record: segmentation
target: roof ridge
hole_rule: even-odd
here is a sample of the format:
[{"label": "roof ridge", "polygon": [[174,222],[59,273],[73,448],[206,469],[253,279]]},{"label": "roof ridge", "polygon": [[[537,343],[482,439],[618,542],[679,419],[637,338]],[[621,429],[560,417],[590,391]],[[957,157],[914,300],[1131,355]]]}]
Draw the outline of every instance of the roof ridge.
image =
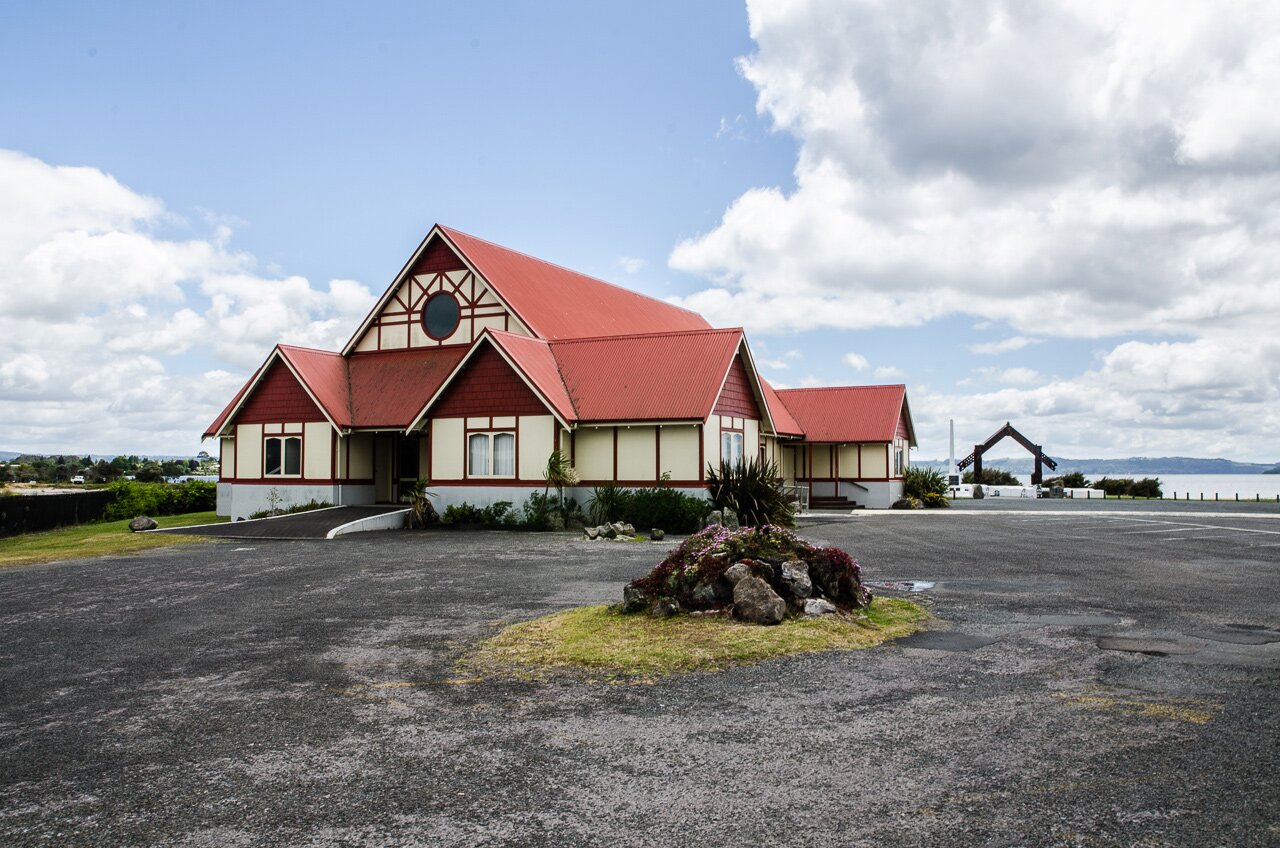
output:
[{"label": "roof ridge", "polygon": [[836,386],[808,387],[798,387],[782,389],[771,387],[775,393],[792,392],[804,391],[805,392],[820,392],[840,390],[859,389],[900,388],[906,389],[906,385],[902,383],[896,384],[879,384]]},{"label": "roof ridge", "polygon": [[575,343],[620,339],[654,338],[661,337],[732,333],[743,334],[743,328],[707,328],[701,329],[658,331],[626,334],[614,334],[549,340],[545,340],[548,345],[559,345]]},{"label": "roof ridge", "polygon": [[672,304],[659,298],[636,291],[623,286],[585,273],[568,267],[498,243],[437,222],[435,226],[444,231],[451,234],[455,233],[491,246],[558,269],[613,288],[634,296],[645,298],[702,318],[700,314],[690,309]]},{"label": "roof ridge", "polygon": [[284,349],[297,350],[328,354],[338,356],[342,356],[341,352],[336,351],[332,351],[304,346],[279,343],[275,346],[283,350]]}]

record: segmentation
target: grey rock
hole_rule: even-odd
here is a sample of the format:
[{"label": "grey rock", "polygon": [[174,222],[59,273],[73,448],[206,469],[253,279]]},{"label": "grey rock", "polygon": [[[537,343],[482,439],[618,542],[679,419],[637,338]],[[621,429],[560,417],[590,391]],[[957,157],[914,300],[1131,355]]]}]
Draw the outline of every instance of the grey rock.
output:
[{"label": "grey rock", "polygon": [[723,511],[723,524],[726,528],[733,529],[738,529],[740,525],[739,517],[735,511],[726,507]]},{"label": "grey rock", "polygon": [[153,530],[158,527],[158,523],[154,520],[145,516],[140,516],[131,520],[128,526],[131,531],[134,532]]},{"label": "grey rock", "polygon": [[629,523],[621,523],[619,526],[619,534],[629,536],[635,537],[636,533],[635,527]]},{"label": "grey rock", "polygon": [[628,613],[633,613],[641,611],[647,607],[648,603],[648,599],[641,590],[630,585],[626,585],[623,590],[623,612]]},{"label": "grey rock", "polygon": [[633,535],[634,529],[632,528],[631,532],[628,532],[628,525],[621,522],[615,522],[608,525],[613,532],[613,537],[620,536],[628,536]]},{"label": "grey rock", "polygon": [[736,616],[745,621],[767,625],[779,624],[783,619],[786,608],[785,602],[764,580],[750,575],[739,581],[734,588],[734,608]]},{"label": "grey rock", "polygon": [[600,525],[596,528],[600,537],[607,539],[612,539],[616,537],[617,533],[613,526],[609,524],[603,524],[605,525]]},{"label": "grey rock", "polygon": [[805,601],[804,608],[804,612],[806,616],[812,616],[816,617],[825,615],[834,614],[838,611],[836,606],[825,600],[820,599],[811,598]]},{"label": "grey rock", "polygon": [[703,527],[709,527],[715,525],[724,526],[724,515],[722,511],[718,510],[713,510],[708,514]]},{"label": "grey rock", "polygon": [[651,541],[663,541],[665,537],[665,531],[654,527],[650,532],[649,537]]},{"label": "grey rock", "polygon": [[736,586],[738,582],[747,577],[752,576],[752,571],[750,565],[745,562],[737,562],[724,573],[724,579],[732,586]]},{"label": "grey rock", "polygon": [[655,605],[651,613],[654,617],[661,618],[667,618],[676,615],[680,610],[678,603],[673,599],[669,597],[662,597]]},{"label": "grey rock", "polygon": [[598,527],[586,527],[584,531],[586,539],[591,540],[598,540],[600,537],[600,531]]},{"label": "grey rock", "polygon": [[798,599],[808,598],[812,593],[813,586],[808,571],[808,564],[801,561],[789,561],[781,564],[780,569],[779,581],[786,590],[794,597]]},{"label": "grey rock", "polygon": [[717,595],[714,585],[706,584],[701,584],[693,591],[692,595],[693,599],[703,605],[712,606],[716,605]]}]

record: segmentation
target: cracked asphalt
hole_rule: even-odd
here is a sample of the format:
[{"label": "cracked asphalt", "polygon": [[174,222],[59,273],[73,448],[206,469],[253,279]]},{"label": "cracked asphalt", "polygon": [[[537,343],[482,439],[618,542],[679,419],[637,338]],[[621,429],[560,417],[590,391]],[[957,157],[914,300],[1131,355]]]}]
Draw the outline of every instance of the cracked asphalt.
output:
[{"label": "cracked asphalt", "polygon": [[[1149,507],[1058,510],[1037,504],[936,514],[874,514],[808,524],[802,534],[852,551],[870,580],[926,604],[937,618],[930,632],[871,650],[792,657],[719,673],[671,677],[651,685],[467,680],[455,666],[467,649],[505,623],[577,605],[617,600],[623,583],[649,569],[672,544],[581,543],[569,535],[492,533],[375,533],[324,541],[236,541],[0,571],[0,845],[242,846],[793,845],[797,846],[1280,845],[1280,517],[1266,510],[1159,515]],[[907,580],[934,584],[912,594]]]}]

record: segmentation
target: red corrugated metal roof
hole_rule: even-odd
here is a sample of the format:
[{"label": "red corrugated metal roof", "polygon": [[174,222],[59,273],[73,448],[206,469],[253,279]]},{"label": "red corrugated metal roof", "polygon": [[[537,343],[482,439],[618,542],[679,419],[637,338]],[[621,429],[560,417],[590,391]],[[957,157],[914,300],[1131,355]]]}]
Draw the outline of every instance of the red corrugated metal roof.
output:
[{"label": "red corrugated metal roof", "polygon": [[346,361],[339,353],[285,345],[278,345],[277,349],[301,379],[304,385],[336,426],[343,428],[351,426],[351,419]]},{"label": "red corrugated metal roof", "polygon": [[350,383],[350,402],[354,427],[369,427],[406,428],[435,393],[468,350],[463,347],[442,347],[378,353],[355,353],[347,357]]},{"label": "red corrugated metal roof", "polygon": [[481,239],[448,227],[437,227],[456,246],[535,335],[545,340],[709,329],[710,325],[698,314]]},{"label": "red corrugated metal roof", "polygon": [[559,366],[549,344],[541,340],[499,331],[489,331],[488,335],[499,349],[505,352],[564,422],[572,424],[578,417],[569,393],[560,374]]},{"label": "red corrugated metal roof", "polygon": [[761,375],[759,379],[777,434],[787,436],[803,436],[804,432],[776,391]]},{"label": "red corrugated metal roof", "polygon": [[857,442],[892,442],[897,431],[898,422],[906,407],[905,385],[887,385],[791,389],[775,391],[803,431],[806,442],[852,443]]},{"label": "red corrugated metal roof", "polygon": [[741,329],[708,330],[567,340],[549,344],[580,421],[703,420],[710,413],[722,383],[743,338]]}]

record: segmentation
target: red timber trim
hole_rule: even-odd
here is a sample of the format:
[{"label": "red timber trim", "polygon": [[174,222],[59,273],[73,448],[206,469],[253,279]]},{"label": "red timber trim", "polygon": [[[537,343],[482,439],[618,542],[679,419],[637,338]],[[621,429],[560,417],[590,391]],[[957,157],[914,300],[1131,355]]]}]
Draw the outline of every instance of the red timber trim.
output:
[{"label": "red timber trim", "polygon": [[662,473],[661,458],[661,426],[655,426],[653,429],[655,437],[655,480],[660,481]]},{"label": "red timber trim", "polygon": [[754,419],[758,421],[762,418],[740,353],[734,356],[725,378],[713,413],[728,416]]},{"label": "red timber trim", "polygon": [[239,485],[314,486],[337,485],[370,485],[374,483],[373,478],[365,479],[310,478],[287,477],[283,478],[258,478],[254,479],[240,478],[232,478],[220,479],[219,482],[233,483]]}]

